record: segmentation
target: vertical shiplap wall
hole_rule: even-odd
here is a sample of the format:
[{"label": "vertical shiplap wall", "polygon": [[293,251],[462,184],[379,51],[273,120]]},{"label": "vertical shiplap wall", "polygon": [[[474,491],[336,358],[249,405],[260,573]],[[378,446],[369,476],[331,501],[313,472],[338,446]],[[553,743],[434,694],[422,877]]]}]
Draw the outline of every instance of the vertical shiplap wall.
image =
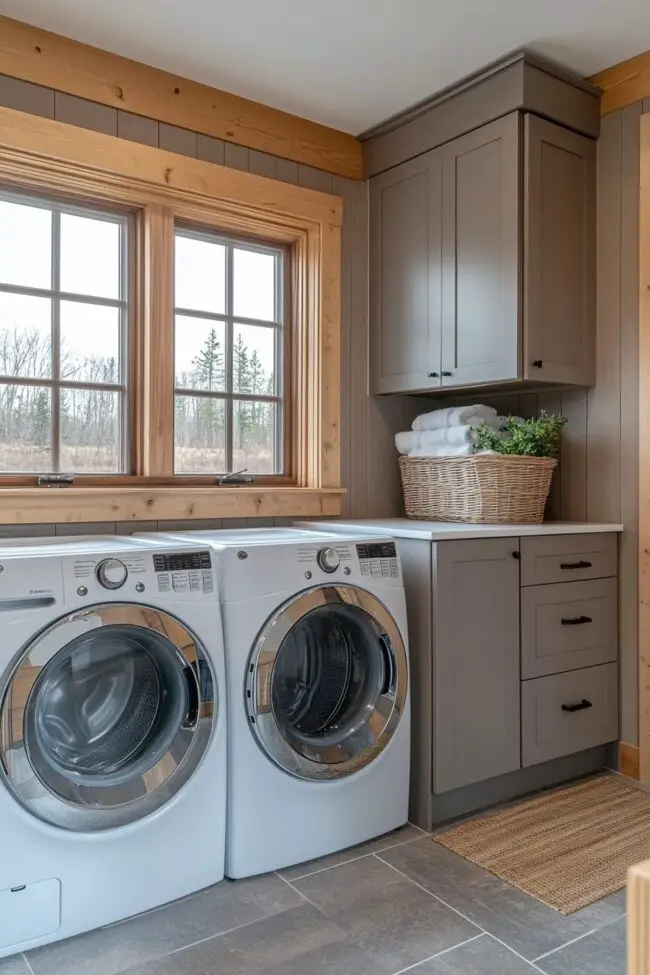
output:
[{"label": "vertical shiplap wall", "polygon": [[[368,215],[367,184],[331,175],[312,168],[186,130],[0,75],[0,105],[175,152],[205,161],[336,194],[343,199],[341,359],[341,416],[342,484],[349,490],[343,500],[342,517],[360,517],[400,514],[402,509],[393,435],[420,411],[417,400],[407,397],[393,397],[380,402],[367,396],[368,295]],[[115,524],[101,526],[38,526],[31,533],[67,533],[72,530],[115,531]],[[0,536],[25,534],[27,528],[3,527],[0,507]],[[224,527],[241,527],[241,520],[223,522]],[[250,524],[270,523],[268,519],[248,519]],[[195,521],[186,526],[200,527]]]}]

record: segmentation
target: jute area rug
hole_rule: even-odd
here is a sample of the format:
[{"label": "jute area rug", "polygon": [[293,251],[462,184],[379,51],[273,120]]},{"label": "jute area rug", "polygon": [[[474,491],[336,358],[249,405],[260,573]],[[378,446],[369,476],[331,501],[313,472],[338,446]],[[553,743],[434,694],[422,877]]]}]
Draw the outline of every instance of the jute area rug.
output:
[{"label": "jute area rug", "polygon": [[627,868],[650,857],[650,795],[631,786],[617,776],[607,774],[548,792],[510,808],[462,824],[432,838],[437,842],[529,894],[565,916],[625,887]]}]

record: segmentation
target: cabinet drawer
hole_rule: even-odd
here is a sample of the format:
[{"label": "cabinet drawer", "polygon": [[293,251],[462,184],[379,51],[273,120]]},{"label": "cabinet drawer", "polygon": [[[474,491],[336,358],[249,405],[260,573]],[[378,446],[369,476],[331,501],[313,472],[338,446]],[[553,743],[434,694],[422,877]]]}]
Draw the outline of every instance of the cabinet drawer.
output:
[{"label": "cabinet drawer", "polygon": [[521,667],[523,680],[606,663],[617,660],[617,578],[608,578],[581,582],[575,582],[544,586],[532,586],[521,590]]},{"label": "cabinet drawer", "polygon": [[526,767],[618,739],[618,670],[615,662],[571,672],[522,682],[522,765]]},{"label": "cabinet drawer", "polygon": [[613,532],[604,534],[584,534],[522,537],[520,549],[521,553],[521,585],[526,586],[600,578],[615,576],[617,572],[617,537]]}]

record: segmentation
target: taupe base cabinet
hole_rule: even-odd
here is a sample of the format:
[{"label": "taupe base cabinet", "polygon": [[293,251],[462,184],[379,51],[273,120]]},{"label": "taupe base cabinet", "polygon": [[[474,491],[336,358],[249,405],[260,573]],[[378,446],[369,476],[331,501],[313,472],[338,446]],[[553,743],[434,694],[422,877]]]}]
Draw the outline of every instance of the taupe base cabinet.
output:
[{"label": "taupe base cabinet", "polygon": [[438,541],[400,539],[408,606],[413,720],[412,819],[426,829],[433,822],[589,769],[604,763],[601,745],[618,740],[617,535],[592,533]]}]

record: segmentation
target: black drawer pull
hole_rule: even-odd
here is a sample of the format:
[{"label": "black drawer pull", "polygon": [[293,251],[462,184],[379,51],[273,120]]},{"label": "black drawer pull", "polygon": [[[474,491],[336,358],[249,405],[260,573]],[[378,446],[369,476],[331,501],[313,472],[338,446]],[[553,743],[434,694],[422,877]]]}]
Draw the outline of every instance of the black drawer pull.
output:
[{"label": "black drawer pull", "polygon": [[590,708],[593,706],[591,701],[584,699],[580,703],[571,705],[562,704],[562,710],[571,713]]},{"label": "black drawer pull", "polygon": [[437,378],[439,377],[439,373],[434,371],[432,372],[428,372],[427,375],[428,378]]},{"label": "black drawer pull", "polygon": [[575,569],[584,569],[592,567],[592,562],[583,560],[581,560],[576,562],[560,563],[560,568],[564,570]]},{"label": "black drawer pull", "polygon": [[567,626],[574,625],[578,625],[585,624],[593,622],[592,618],[583,615],[583,616],[572,618],[561,618],[561,624]]}]

